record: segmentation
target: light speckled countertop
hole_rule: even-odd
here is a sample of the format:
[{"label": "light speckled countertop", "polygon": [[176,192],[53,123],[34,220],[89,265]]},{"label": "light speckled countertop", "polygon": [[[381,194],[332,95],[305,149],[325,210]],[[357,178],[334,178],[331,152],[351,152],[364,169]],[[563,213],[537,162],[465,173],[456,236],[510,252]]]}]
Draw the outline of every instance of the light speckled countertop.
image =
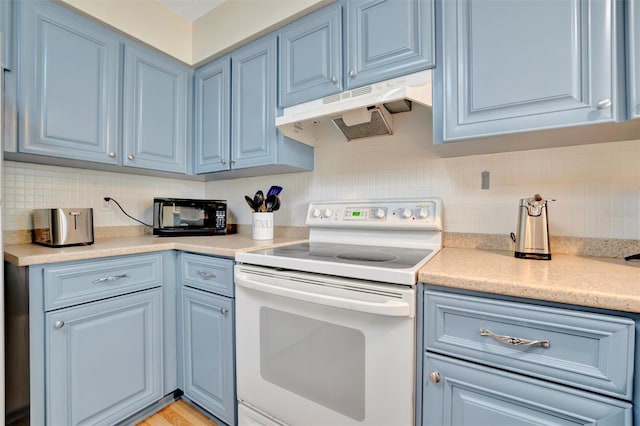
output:
[{"label": "light speckled countertop", "polygon": [[170,237],[138,236],[97,240],[93,245],[52,248],[34,244],[4,245],[4,260],[18,266],[23,266],[90,259],[167,250],[180,250],[203,254],[233,258],[237,252],[261,248],[266,248],[298,241],[306,241],[299,238],[276,238],[272,240],[253,240],[249,236],[241,234],[220,236],[186,237]]},{"label": "light speckled countertop", "polygon": [[[551,261],[516,259],[511,251],[484,250],[471,248],[445,248],[421,269],[418,277],[421,282],[448,287],[541,300],[616,310],[640,313],[640,261],[626,262],[622,259],[590,257],[554,254]],[[4,260],[19,266],[23,266],[90,259],[167,250],[180,250],[203,254],[233,258],[237,252],[286,244],[306,240],[299,238],[276,238],[272,240],[254,240],[243,233],[223,236],[197,237],[168,237],[138,236],[97,240],[94,245],[59,248],[51,248],[33,244],[4,245]]]},{"label": "light speckled countertop", "polygon": [[640,313],[640,262],[636,261],[627,262],[622,259],[604,258],[554,254],[551,261],[516,259],[511,251],[499,251],[457,248],[445,248],[425,265],[419,273],[419,281],[429,284],[490,293],[585,306]]}]

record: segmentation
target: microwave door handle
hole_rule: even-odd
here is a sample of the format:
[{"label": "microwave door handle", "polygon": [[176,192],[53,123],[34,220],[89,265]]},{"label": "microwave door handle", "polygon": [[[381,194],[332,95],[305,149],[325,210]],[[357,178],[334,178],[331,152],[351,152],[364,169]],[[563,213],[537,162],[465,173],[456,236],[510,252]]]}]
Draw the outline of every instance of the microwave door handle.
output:
[{"label": "microwave door handle", "polygon": [[407,302],[394,300],[388,300],[384,302],[373,302],[341,297],[330,295],[326,295],[294,289],[259,282],[249,279],[245,274],[238,274],[236,277],[236,285],[261,292],[322,305],[350,310],[380,315],[398,317],[411,317],[411,307]]}]

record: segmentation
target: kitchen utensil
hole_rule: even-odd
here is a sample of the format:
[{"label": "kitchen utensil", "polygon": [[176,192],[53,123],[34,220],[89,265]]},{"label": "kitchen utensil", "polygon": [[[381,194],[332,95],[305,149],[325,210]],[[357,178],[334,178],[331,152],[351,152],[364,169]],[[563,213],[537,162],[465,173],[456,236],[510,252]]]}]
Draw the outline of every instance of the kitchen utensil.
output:
[{"label": "kitchen utensil", "polygon": [[271,186],[269,190],[268,189],[267,197],[270,195],[275,195],[277,196],[282,192],[283,188],[279,186],[273,185],[275,186]]},{"label": "kitchen utensil", "polygon": [[254,212],[258,212],[262,211],[262,206],[264,202],[264,193],[260,190],[258,190],[255,194],[253,199],[254,205]]},{"label": "kitchen utensil", "polygon": [[556,200],[549,199],[545,200],[539,194],[535,194],[533,197],[520,199],[519,208],[518,226],[515,241],[516,246],[514,255],[518,258],[546,260],[551,260],[551,256],[549,240],[547,203]]},{"label": "kitchen utensil", "polygon": [[244,197],[247,203],[253,212],[257,211],[256,210],[254,203],[254,200],[250,197],[246,195]]},{"label": "kitchen utensil", "polygon": [[265,205],[267,213],[268,212],[272,212],[278,209],[280,204],[280,202],[279,198],[275,195],[271,194],[272,195],[268,195],[265,201]]},{"label": "kitchen utensil", "polygon": [[275,198],[275,201],[273,202],[272,211],[277,211],[279,209],[281,202],[280,198],[277,195]]}]

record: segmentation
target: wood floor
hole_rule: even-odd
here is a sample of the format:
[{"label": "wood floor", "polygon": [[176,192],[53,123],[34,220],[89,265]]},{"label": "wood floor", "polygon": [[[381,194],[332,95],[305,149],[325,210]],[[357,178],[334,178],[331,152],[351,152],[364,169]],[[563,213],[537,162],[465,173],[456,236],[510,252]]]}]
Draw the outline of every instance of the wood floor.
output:
[{"label": "wood floor", "polygon": [[178,400],[136,425],[138,426],[219,426],[218,424],[203,414],[184,400]]}]

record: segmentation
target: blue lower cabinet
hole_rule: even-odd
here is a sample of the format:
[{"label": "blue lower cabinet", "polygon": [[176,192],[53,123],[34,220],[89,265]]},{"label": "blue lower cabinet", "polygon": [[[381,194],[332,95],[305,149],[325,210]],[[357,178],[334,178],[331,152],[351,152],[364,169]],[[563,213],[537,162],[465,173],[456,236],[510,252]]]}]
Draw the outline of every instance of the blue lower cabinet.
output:
[{"label": "blue lower cabinet", "polygon": [[163,369],[162,292],[161,287],[50,312],[45,316],[46,386],[46,425],[112,424],[122,420],[163,397]]},{"label": "blue lower cabinet", "polygon": [[429,353],[425,358],[423,380],[423,405],[422,422],[423,426],[467,426],[490,425],[495,426],[572,425],[632,426],[632,408],[631,404],[614,399],[535,379],[520,376],[499,370]]},{"label": "blue lower cabinet", "polygon": [[233,337],[234,315],[233,299],[195,289],[184,287],[182,291],[182,353],[183,389],[185,396],[228,424],[234,424],[236,415],[234,341]]}]

